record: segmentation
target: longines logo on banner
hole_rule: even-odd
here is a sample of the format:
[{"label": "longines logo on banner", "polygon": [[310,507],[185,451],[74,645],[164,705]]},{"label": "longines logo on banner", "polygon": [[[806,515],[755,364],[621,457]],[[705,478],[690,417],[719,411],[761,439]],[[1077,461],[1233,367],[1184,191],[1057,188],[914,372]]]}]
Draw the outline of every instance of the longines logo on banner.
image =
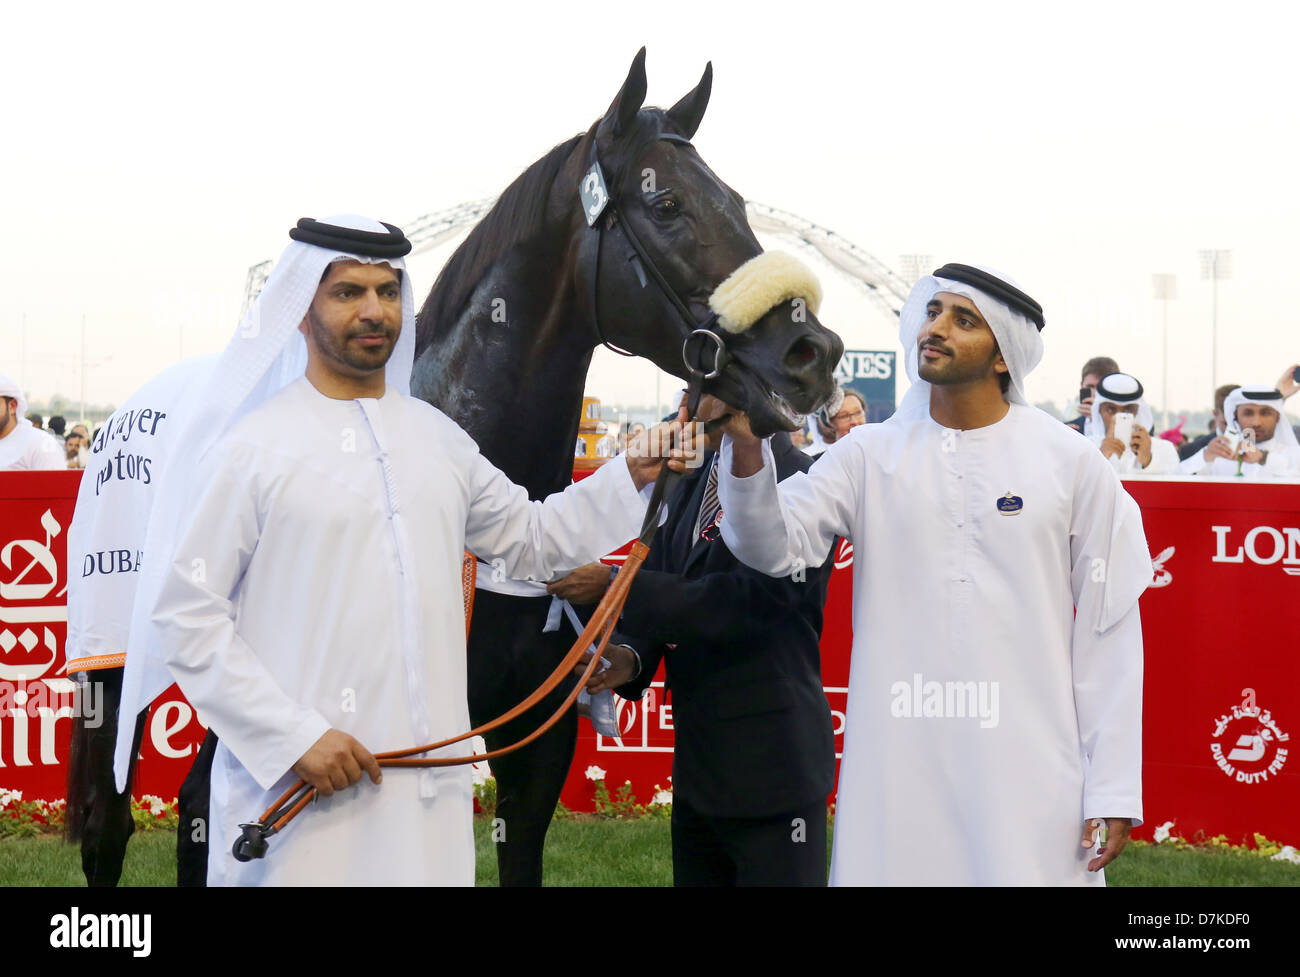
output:
[{"label": "longines logo on banner", "polygon": [[1254,784],[1266,781],[1280,772],[1285,763],[1288,751],[1282,744],[1289,741],[1289,734],[1281,731],[1268,710],[1261,710],[1256,703],[1254,688],[1242,689],[1244,699],[1241,705],[1234,705],[1230,712],[1217,718],[1210,749],[1216,764],[1226,775],[1239,783]]},{"label": "longines logo on banner", "polygon": [[1216,552],[1211,562],[1226,563],[1242,563],[1247,559],[1258,565],[1271,565],[1281,562],[1283,571],[1288,575],[1300,576],[1300,527],[1285,527],[1280,530],[1271,526],[1257,526],[1249,530],[1241,542],[1233,544],[1229,537],[1234,532],[1231,526],[1210,526],[1216,537]]}]

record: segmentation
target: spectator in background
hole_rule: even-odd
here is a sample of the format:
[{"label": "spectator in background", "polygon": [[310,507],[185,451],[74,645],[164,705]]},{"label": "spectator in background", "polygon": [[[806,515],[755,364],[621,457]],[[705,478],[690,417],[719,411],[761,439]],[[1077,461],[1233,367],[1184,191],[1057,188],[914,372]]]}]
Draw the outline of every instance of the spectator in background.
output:
[{"label": "spectator in background", "polygon": [[[1143,387],[1135,377],[1117,372],[1101,378],[1094,387],[1092,414],[1083,433],[1096,443],[1119,475],[1155,475],[1173,473],[1178,466],[1177,451],[1169,441],[1152,437],[1153,415],[1143,396]],[[1134,419],[1129,435],[1123,439],[1116,436],[1116,419],[1124,414],[1133,415]]]},{"label": "spectator in background", "polygon": [[1300,442],[1283,412],[1284,394],[1278,389],[1262,385],[1255,387],[1239,387],[1229,394],[1223,407],[1228,427],[1224,434],[1211,440],[1205,447],[1181,463],[1179,470],[1184,474],[1221,477],[1240,476],[1255,479],[1289,478],[1300,476]]},{"label": "spectator in background", "polygon": [[62,415],[57,415],[50,418],[48,428],[48,432],[54,436],[61,439],[65,438],[66,420]]},{"label": "spectator in background", "polygon": [[846,390],[837,382],[829,398],[822,408],[809,416],[808,435],[807,443],[801,450],[806,454],[813,456],[820,454],[834,439],[834,431],[830,421],[841,408]]},{"label": "spectator in background", "polygon": [[845,437],[851,430],[867,422],[867,409],[865,399],[862,394],[855,390],[850,388],[845,390],[844,400],[839,411],[831,417],[831,423],[835,433],[835,440]]},{"label": "spectator in background", "polygon": [[1212,419],[1210,432],[1186,443],[1179,448],[1179,455],[1180,461],[1184,461],[1203,450],[1211,441],[1225,433],[1228,425],[1224,416],[1224,404],[1229,394],[1240,386],[1236,384],[1226,384],[1216,388],[1214,395],[1214,406],[1212,412]]},{"label": "spectator in background", "polygon": [[64,446],[68,469],[84,469],[88,458],[87,441],[86,437],[74,430],[68,434],[64,442]]},{"label": "spectator in background", "polygon": [[27,402],[16,383],[6,376],[0,376],[0,470],[58,470],[66,467],[66,460],[60,444],[53,437],[36,427],[24,417]]},{"label": "spectator in background", "polygon": [[867,417],[865,398],[858,392],[850,388],[837,388],[836,395],[820,410],[813,415],[819,441],[804,448],[804,452],[815,459],[832,444],[844,437],[854,428],[866,423]]},{"label": "spectator in background", "polygon": [[43,420],[42,415],[33,411],[27,414],[26,418],[30,423],[32,427],[39,431],[44,431]]},{"label": "spectator in background", "polygon": [[1079,405],[1080,415],[1065,423],[1081,434],[1085,434],[1085,428],[1092,415],[1093,401],[1093,393],[1102,378],[1120,372],[1117,362],[1110,357],[1098,356],[1088,360],[1082,368],[1080,385],[1081,391],[1087,387],[1089,395],[1081,398]]}]

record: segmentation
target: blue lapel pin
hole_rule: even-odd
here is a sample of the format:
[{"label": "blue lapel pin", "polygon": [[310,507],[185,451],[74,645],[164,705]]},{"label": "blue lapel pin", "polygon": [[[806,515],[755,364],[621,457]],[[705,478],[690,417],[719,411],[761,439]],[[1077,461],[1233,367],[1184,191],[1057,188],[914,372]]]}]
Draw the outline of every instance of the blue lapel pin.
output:
[{"label": "blue lapel pin", "polygon": [[1019,513],[1023,508],[1023,500],[1021,497],[1014,495],[1009,491],[1006,495],[997,500],[996,506],[998,511],[1004,515],[1014,515]]}]

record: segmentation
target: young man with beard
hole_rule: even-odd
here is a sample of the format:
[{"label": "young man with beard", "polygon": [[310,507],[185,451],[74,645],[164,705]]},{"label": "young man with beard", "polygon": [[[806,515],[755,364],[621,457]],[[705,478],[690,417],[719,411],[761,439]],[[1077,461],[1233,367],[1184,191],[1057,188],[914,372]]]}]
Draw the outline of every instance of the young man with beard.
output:
[{"label": "young man with beard", "polygon": [[[728,418],[721,453],[722,537],[741,561],[776,577],[822,562],[839,534],[854,542],[854,645],[831,874],[831,883],[1101,884],[1101,868],[1117,856],[1140,817],[1142,640],[1137,601],[1152,575],[1139,510],[1100,451],[1025,400],[1023,379],[1042,357],[1042,308],[1004,275],[987,268],[951,263],[916,283],[899,320],[912,388],[891,420],[858,428],[832,446],[811,470],[777,484],[769,446],[752,435],[742,414]],[[1109,841],[1092,854],[1101,820],[1109,826]]]}]

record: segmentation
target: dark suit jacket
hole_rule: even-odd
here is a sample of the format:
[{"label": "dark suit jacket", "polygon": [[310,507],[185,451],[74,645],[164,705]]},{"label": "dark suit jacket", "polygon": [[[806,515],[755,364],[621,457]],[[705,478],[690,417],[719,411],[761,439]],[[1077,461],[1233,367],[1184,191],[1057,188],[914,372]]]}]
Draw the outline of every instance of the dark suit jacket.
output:
[{"label": "dark suit jacket", "polygon": [[1207,446],[1212,440],[1218,436],[1217,431],[1205,434],[1181,446],[1178,451],[1180,461],[1186,460]]},{"label": "dark suit jacket", "polygon": [[[713,453],[699,468],[685,476],[670,498],[667,522],[659,529],[646,564],[634,580],[615,640],[633,646],[642,658],[642,672],[634,682],[617,690],[624,698],[637,699],[651,681],[661,659],[666,659],[675,734],[673,793],[705,815],[717,817],[762,817],[780,814],[827,796],[834,785],[834,746],[832,722],[821,681],[819,649],[823,607],[835,549],[823,566],[807,568],[805,581],[769,577],[738,562],[721,539],[694,545],[694,529]],[[812,462],[784,437],[772,440],[779,479],[806,470]]]}]

